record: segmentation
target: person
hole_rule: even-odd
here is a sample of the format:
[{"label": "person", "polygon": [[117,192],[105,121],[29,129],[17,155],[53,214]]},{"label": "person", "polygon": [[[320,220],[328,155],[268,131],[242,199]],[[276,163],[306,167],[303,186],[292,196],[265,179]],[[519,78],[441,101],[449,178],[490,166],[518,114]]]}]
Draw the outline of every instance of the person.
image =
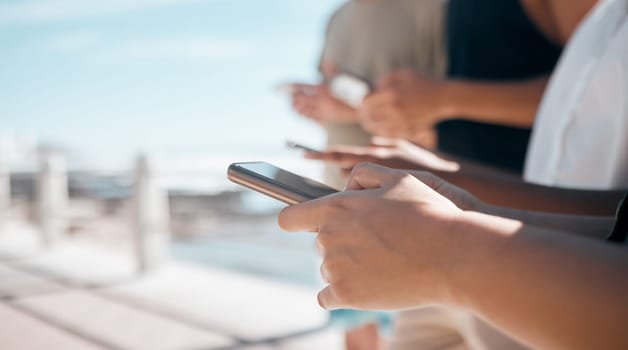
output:
[{"label": "person", "polygon": [[[359,78],[372,85],[387,74],[403,68],[410,68],[432,77],[439,78],[445,75],[447,62],[445,42],[443,30],[446,0],[351,0],[346,2],[332,15],[327,27],[324,44],[319,65],[322,80],[321,84],[292,84],[292,104],[297,113],[320,124],[327,132],[327,146],[340,145],[367,145],[371,135],[358,124],[358,117],[356,108],[334,96],[329,87],[330,82],[339,75],[348,74]],[[328,167],[325,171],[325,181],[334,187],[343,188],[345,179],[336,167]],[[426,146],[430,144],[428,131],[418,137]]]},{"label": "person", "polygon": [[[328,24],[319,66],[323,81],[319,84],[292,84],[292,103],[295,110],[301,115],[321,125],[326,130],[328,147],[341,144],[348,145],[367,145],[371,136],[358,123],[357,109],[333,95],[329,86],[333,79],[342,74],[349,74],[373,85],[385,75],[402,68],[410,68],[432,77],[443,77],[446,71],[447,60],[443,28],[446,0],[351,0],[345,2],[332,16]],[[376,325],[372,323],[359,327],[355,326],[373,319],[374,315],[356,315],[349,312],[341,313],[332,314],[333,321],[341,318],[348,329],[346,340],[347,349],[375,349],[380,341]],[[325,182],[333,187],[344,188],[345,178],[338,167],[326,166],[324,173]],[[426,131],[418,139],[423,144],[430,145],[430,132]]]},{"label": "person", "polygon": [[332,150],[317,158],[338,163],[347,168],[360,161],[374,161],[395,166],[427,169],[477,194],[481,198],[496,204],[526,209],[581,214],[610,214],[623,193],[622,189],[628,188],[628,144],[624,136],[628,129],[628,109],[623,102],[625,83],[628,79],[628,51],[623,43],[628,39],[626,24],[626,3],[621,1],[604,1],[599,4],[571,41],[546,93],[537,117],[523,180],[517,176],[485,167],[442,154],[432,154],[402,142],[392,143],[390,147]]},{"label": "person", "polygon": [[[553,18],[546,15],[551,12],[543,1],[511,0],[452,0],[448,4],[445,30],[447,43],[448,71],[445,79],[426,76],[420,72],[404,70],[390,74],[379,81],[377,91],[365,100],[359,111],[361,125],[368,131],[379,136],[398,137],[413,140],[426,128],[438,127],[438,150],[517,173],[522,171],[532,123],[549,76],[558,61],[564,41],[552,31],[557,26]],[[588,9],[577,4],[573,7],[584,15]],[[538,26],[548,30],[539,31]]]},{"label": "person", "polygon": [[[361,114],[365,128],[378,133],[411,138],[416,131],[439,122],[439,149],[457,155],[517,172],[523,167],[529,129],[532,123],[549,74],[554,66],[569,32],[595,1],[579,1],[566,11],[546,1],[505,1],[494,3],[490,0],[450,2],[448,20],[449,55],[450,65],[448,80],[428,79],[409,72],[400,72],[383,79],[379,91],[365,105]],[[563,12],[571,13],[570,17],[549,15]],[[454,119],[456,115],[465,115],[464,121]],[[513,127],[504,129],[496,124]]]},{"label": "person", "polygon": [[[485,188],[490,191],[492,188],[493,190],[493,181],[489,180],[484,182],[484,184],[483,188]],[[597,17],[598,19],[601,17],[603,18],[604,16],[600,16],[599,14],[596,16],[591,16],[593,17]],[[590,195],[597,195],[597,193],[587,193]],[[528,204],[533,203],[535,202],[533,201],[528,200]],[[557,205],[560,205],[560,201],[556,201]],[[616,42],[621,42],[620,40],[616,40]],[[566,191],[566,193],[571,193],[570,191]],[[495,192],[500,192],[498,191],[492,191]],[[512,197],[510,196],[504,196],[507,197]],[[617,12],[620,13],[621,13],[621,11]],[[562,12],[565,13],[567,12]],[[563,205],[565,204],[564,202]]]},{"label": "person", "polygon": [[[414,174],[367,164],[355,168],[344,192],[286,208],[280,213],[279,224],[284,230],[316,232],[319,251],[322,256],[321,275],[328,285],[318,296],[320,305],[328,310],[343,307],[374,310],[402,310],[426,304],[443,304],[469,310],[532,348],[615,349],[628,347],[628,336],[624,326],[628,320],[628,255],[625,247],[601,241],[611,233],[613,218],[596,218],[521,212],[498,207],[499,214],[511,215],[510,219],[479,212],[462,210],[456,203],[476,200],[470,194],[426,173]],[[618,227],[623,232],[614,232],[614,239],[625,241],[627,227]],[[477,202],[476,207],[492,207]]]}]

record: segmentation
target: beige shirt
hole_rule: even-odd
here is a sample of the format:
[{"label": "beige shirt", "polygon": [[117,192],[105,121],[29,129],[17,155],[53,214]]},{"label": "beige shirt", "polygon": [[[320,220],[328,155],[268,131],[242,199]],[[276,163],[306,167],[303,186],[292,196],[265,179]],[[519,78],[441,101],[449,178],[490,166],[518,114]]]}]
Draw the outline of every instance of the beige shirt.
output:
[{"label": "beige shirt", "polygon": [[[361,78],[374,85],[384,75],[403,68],[411,68],[419,72],[437,77],[444,76],[447,64],[445,34],[445,10],[446,0],[353,0],[346,3],[334,13],[328,25],[323,53],[323,60],[331,62],[339,73],[348,73]],[[350,145],[368,145],[371,136],[356,124],[327,124],[328,146],[341,144]],[[342,187],[344,181],[337,170],[327,169],[326,180],[329,184]]]}]

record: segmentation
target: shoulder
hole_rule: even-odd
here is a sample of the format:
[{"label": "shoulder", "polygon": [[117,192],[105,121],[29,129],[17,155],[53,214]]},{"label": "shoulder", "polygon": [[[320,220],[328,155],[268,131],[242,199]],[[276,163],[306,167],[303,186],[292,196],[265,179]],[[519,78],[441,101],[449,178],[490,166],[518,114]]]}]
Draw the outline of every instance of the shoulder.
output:
[{"label": "shoulder", "polygon": [[333,12],[328,22],[328,28],[332,26],[342,20],[352,9],[354,5],[351,1],[347,1],[344,3],[338,8]]}]

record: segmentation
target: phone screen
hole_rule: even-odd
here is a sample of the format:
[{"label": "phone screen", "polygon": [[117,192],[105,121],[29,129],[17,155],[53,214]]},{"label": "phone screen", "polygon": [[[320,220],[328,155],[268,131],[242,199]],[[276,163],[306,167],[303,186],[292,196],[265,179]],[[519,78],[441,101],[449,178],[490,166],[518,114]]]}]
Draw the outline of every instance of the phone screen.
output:
[{"label": "phone screen", "polygon": [[255,162],[251,163],[238,163],[237,166],[247,172],[254,176],[262,176],[271,182],[280,186],[292,192],[297,193],[310,200],[318,198],[338,192],[338,191],[328,186],[310,179],[303,177],[279,168],[267,163],[261,162]]}]

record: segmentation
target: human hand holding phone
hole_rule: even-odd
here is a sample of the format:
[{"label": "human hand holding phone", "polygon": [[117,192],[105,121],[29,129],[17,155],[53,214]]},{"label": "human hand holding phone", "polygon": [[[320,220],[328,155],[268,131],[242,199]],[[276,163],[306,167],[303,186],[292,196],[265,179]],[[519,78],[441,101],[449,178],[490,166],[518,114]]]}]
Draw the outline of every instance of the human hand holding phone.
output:
[{"label": "human hand holding phone", "polygon": [[291,84],[283,84],[278,87],[277,90],[290,95],[292,99],[292,106],[296,112],[305,117],[321,124],[332,122],[339,123],[357,123],[358,117],[356,109],[346,102],[333,95],[329,85],[323,84],[313,84],[293,83]]}]

